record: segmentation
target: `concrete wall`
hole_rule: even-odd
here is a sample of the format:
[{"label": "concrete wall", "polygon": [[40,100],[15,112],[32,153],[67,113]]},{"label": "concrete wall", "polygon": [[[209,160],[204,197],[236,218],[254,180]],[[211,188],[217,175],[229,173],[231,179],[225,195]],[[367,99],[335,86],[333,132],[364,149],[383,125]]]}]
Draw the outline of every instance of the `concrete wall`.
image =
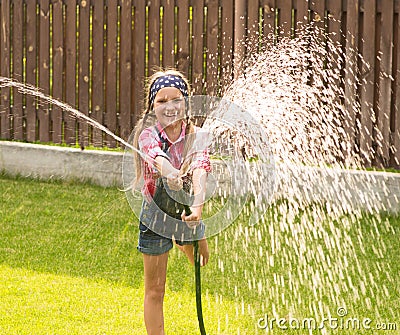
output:
[{"label": "concrete wall", "polygon": [[98,150],[82,150],[75,148],[71,148],[3,141],[0,141],[0,171],[4,171],[10,174],[46,179],[51,179],[51,178],[68,180],[87,181],[103,186],[118,186],[122,185],[122,163],[123,153],[102,151]]},{"label": "concrete wall", "polygon": [[[67,180],[88,181],[98,185],[105,186],[122,187],[122,166],[124,153],[95,150],[79,150],[81,149],[31,144],[14,142],[0,141],[0,171],[5,171],[10,174],[47,179],[53,178]],[[296,180],[286,185],[284,180],[277,181],[277,186],[275,192],[275,197],[287,197],[292,193],[297,194],[308,202],[323,202],[328,200],[330,204],[344,207],[344,201],[350,206],[349,210],[356,208],[370,209],[374,208],[400,212],[400,173],[367,172],[361,171],[351,171],[328,169],[324,170],[312,168],[304,168],[300,170],[296,168],[292,174],[297,177],[293,178],[289,176],[288,180]],[[230,184],[229,180],[225,183],[219,183],[219,188],[226,187],[230,193]]]}]

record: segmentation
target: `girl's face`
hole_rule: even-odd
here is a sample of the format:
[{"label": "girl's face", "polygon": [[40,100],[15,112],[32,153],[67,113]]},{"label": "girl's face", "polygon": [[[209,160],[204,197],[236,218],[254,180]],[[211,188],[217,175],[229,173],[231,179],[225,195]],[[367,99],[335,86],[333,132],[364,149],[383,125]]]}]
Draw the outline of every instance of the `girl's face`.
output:
[{"label": "girl's face", "polygon": [[155,97],[153,106],[157,120],[158,120],[163,128],[170,126],[180,126],[185,115],[185,100],[180,90],[174,87],[164,87],[158,91]]}]

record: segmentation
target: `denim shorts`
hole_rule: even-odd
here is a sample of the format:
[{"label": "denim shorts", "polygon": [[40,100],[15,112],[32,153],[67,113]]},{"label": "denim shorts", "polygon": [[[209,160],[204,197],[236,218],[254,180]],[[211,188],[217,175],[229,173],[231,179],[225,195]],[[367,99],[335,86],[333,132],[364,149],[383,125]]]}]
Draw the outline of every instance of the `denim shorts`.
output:
[{"label": "denim shorts", "polygon": [[194,240],[199,240],[203,238],[205,234],[205,225],[201,220],[200,223],[195,229],[188,227],[185,222],[167,216],[162,212],[150,203],[143,201],[140,217],[139,232],[139,236],[137,249],[144,254],[153,255],[160,255],[172,249],[173,245],[173,235],[175,242],[179,245],[192,245]]},{"label": "denim shorts", "polygon": [[[137,249],[142,253],[149,255],[160,255],[165,253],[172,249],[173,245],[173,241],[172,238],[162,236],[154,232],[141,222],[140,221],[139,228],[139,233],[138,244]],[[175,240],[175,243],[182,246],[185,245],[190,245],[194,242],[189,240],[184,241]],[[200,240],[204,235],[204,223],[201,222],[200,226],[198,237]]]}]

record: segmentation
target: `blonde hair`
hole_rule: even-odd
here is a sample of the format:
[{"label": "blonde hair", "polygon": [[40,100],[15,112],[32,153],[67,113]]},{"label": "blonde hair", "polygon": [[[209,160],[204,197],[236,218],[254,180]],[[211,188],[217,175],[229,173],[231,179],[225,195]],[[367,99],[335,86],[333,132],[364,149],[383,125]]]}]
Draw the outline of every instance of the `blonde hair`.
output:
[{"label": "blonde hair", "polygon": [[[133,144],[135,148],[139,150],[139,139],[140,135],[145,128],[155,125],[156,120],[155,113],[152,113],[152,105],[149,105],[149,101],[150,89],[153,83],[159,78],[166,75],[173,75],[181,77],[186,84],[188,90],[188,94],[190,97],[190,86],[186,77],[180,72],[174,69],[166,69],[164,70],[160,69],[149,77],[146,85],[145,94],[145,107],[140,119],[135,126]],[[183,154],[183,163],[180,170],[182,175],[186,174],[190,166],[191,158],[188,154],[189,150],[192,146],[193,142],[193,136],[189,136],[185,142]],[[142,158],[138,153],[134,152],[134,160],[136,171],[136,177],[134,183],[135,187],[142,175]],[[189,110],[186,119],[186,135],[190,134],[195,132],[194,125],[190,118]]]}]

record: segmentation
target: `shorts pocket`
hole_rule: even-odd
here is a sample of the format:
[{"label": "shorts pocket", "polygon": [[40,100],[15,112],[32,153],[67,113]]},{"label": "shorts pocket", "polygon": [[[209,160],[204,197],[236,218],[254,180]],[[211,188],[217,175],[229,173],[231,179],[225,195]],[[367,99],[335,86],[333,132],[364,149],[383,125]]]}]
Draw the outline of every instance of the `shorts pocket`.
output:
[{"label": "shorts pocket", "polygon": [[140,221],[139,228],[140,232],[142,233],[146,233],[149,229],[148,227],[141,222]]}]

